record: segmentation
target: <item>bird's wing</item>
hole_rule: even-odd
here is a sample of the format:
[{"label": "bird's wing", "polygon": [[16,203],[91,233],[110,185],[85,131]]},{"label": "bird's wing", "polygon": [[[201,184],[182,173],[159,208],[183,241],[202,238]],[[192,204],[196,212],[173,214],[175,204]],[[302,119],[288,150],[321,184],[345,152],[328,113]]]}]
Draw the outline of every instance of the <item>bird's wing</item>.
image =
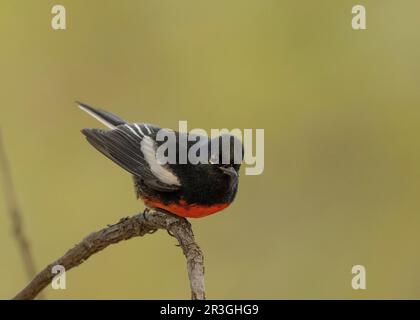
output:
[{"label": "bird's wing", "polygon": [[93,145],[100,152],[126,170],[143,181],[149,187],[159,191],[168,192],[175,191],[180,189],[180,182],[178,178],[170,169],[167,165],[163,165],[158,162],[156,158],[156,150],[157,146],[152,136],[155,135],[158,128],[145,124],[125,124],[120,125],[109,131],[97,129],[83,129],[82,132],[86,137],[89,143]]},{"label": "bird's wing", "polygon": [[111,129],[115,129],[116,126],[125,124],[128,122],[126,121],[120,117],[110,112],[106,111],[102,109],[92,107],[86,104],[80,102],[76,102],[78,105],[80,109],[81,109],[106,126]]}]

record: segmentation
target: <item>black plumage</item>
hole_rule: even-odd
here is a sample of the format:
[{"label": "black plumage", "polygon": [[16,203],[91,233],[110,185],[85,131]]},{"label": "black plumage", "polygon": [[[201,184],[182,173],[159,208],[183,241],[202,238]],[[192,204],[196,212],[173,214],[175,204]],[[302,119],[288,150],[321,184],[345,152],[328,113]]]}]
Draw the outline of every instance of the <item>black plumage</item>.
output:
[{"label": "black plumage", "polygon": [[[82,132],[90,144],[107,157],[133,175],[137,197],[141,198],[150,206],[156,205],[173,213],[185,216],[202,216],[201,212],[196,214],[192,211],[208,212],[204,208],[214,206],[214,208],[226,206],[233,201],[237,193],[240,163],[234,163],[235,147],[240,146],[243,158],[243,146],[234,136],[227,137],[229,142],[229,149],[224,151],[221,136],[216,138],[219,142],[219,148],[212,155],[211,140],[200,136],[201,143],[205,143],[209,160],[217,160],[221,162],[225,152],[230,152],[230,162],[223,164],[199,163],[194,165],[188,158],[185,164],[176,163],[160,164],[153,161],[156,149],[166,141],[158,141],[157,136],[159,130],[165,130],[172,131],[176,138],[176,159],[179,159],[180,145],[179,141],[181,137],[187,140],[187,152],[195,145],[196,141],[189,141],[188,135],[161,128],[153,125],[142,123],[129,123],[112,113],[79,103],[80,107],[109,127],[111,130],[91,129],[83,129]],[[183,213],[177,212],[177,206],[181,206]],[[191,215],[186,214],[191,211]]]}]

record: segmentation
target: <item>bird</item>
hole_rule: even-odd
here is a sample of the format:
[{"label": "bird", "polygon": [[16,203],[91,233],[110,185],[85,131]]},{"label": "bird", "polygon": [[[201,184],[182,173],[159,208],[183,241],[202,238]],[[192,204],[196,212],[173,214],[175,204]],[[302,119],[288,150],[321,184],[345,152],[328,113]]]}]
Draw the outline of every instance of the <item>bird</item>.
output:
[{"label": "bird", "polygon": [[[185,218],[201,218],[221,211],[228,207],[234,200],[238,190],[240,166],[244,156],[243,144],[239,138],[231,134],[222,134],[212,139],[190,133],[180,132],[146,123],[130,123],[113,113],[80,102],[76,102],[80,109],[84,111],[107,127],[107,130],[92,128],[86,128],[81,130],[87,141],[97,150],[132,175],[137,199],[142,200],[148,209],[154,209]],[[173,133],[178,144],[183,137],[186,141],[187,152],[194,148],[194,141],[201,141],[201,150],[196,154],[205,156],[208,161],[196,162],[189,159],[184,163],[174,162],[162,163],[157,156],[157,150],[164,142],[156,138],[162,130],[166,133]],[[179,153],[183,149],[176,145],[176,159],[179,159]],[[239,154],[239,162],[235,157],[235,152]],[[217,149],[210,147],[216,142]],[[208,151],[201,154],[202,150]],[[227,145],[222,141],[228,141]]]}]

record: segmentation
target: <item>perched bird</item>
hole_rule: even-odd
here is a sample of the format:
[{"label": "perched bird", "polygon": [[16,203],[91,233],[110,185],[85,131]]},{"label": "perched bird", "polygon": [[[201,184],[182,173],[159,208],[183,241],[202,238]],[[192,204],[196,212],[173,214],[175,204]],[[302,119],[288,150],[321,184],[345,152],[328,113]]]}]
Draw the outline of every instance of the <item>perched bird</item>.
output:
[{"label": "perched bird", "polygon": [[[222,210],[230,205],[235,198],[238,188],[239,171],[243,155],[243,147],[241,141],[233,135],[222,135],[211,140],[200,136],[206,145],[207,163],[195,163],[187,159],[186,163],[161,163],[156,155],[158,147],[164,142],[156,138],[160,130],[172,131],[178,143],[183,137],[186,141],[187,152],[194,147],[194,138],[190,142],[191,134],[177,132],[146,123],[130,123],[112,113],[77,102],[80,108],[107,126],[111,130],[91,129],[83,129],[82,133],[86,136],[87,141],[99,151],[127,171],[133,175],[137,198],[142,199],[147,207],[163,210],[179,216],[196,218],[206,216]],[[235,153],[240,145],[240,163],[235,159]],[[210,145],[218,140],[218,148],[214,150]],[[176,147],[176,159],[178,159],[181,148]],[[228,144],[221,142],[227,136]],[[227,156],[229,162],[223,161]]]}]

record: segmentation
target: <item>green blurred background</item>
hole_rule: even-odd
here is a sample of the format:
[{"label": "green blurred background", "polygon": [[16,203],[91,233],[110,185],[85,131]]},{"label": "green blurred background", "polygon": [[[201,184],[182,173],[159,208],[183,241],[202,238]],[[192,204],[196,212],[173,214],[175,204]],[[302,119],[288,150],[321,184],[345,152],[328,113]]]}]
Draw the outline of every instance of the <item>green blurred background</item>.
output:
[{"label": "green blurred background", "polygon": [[[101,127],[98,123],[75,107],[75,99],[111,110],[125,118],[176,128],[179,120],[189,120],[189,128],[265,128],[265,172],[259,176],[242,176],[237,200],[229,209],[212,216],[192,221],[197,239],[205,253],[207,294],[209,298],[304,298],[420,298],[419,212],[420,112],[420,4],[419,0],[389,1],[326,1],[234,0],[230,1],[92,0],[29,1],[0,0],[0,123],[25,224],[38,269],[57,258],[87,234],[141,210],[144,204],[136,202],[130,176],[92,148],[78,131],[85,127]],[[184,258],[174,239],[162,231],[154,235],[130,240],[108,248],[67,274],[67,291],[45,290],[49,299],[101,298],[132,299],[190,298]],[[27,281],[2,196],[0,202],[0,298],[11,298]],[[362,3],[367,9],[367,31],[354,31],[351,27],[351,7]],[[54,31],[51,27],[51,6],[61,4],[67,8],[67,31]],[[367,269],[367,291],[354,291],[351,286],[351,267],[362,263]]]}]

